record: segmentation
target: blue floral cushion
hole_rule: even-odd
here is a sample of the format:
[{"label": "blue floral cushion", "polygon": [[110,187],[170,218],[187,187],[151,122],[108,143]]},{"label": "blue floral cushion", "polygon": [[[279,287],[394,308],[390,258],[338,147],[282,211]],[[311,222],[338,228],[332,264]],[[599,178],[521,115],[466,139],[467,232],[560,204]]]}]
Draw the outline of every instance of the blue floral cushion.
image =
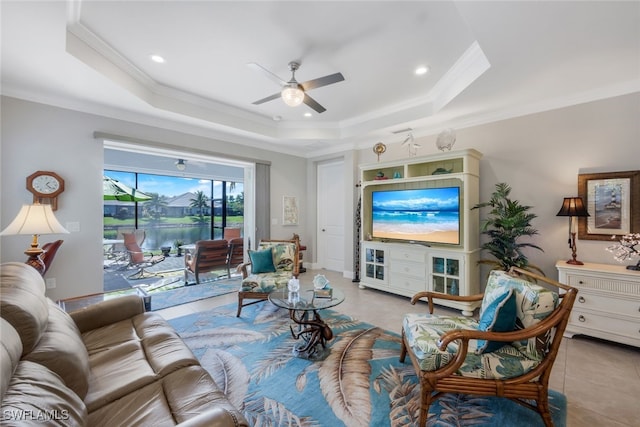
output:
[{"label": "blue floral cushion", "polygon": [[268,273],[272,273],[276,271],[273,260],[273,253],[272,248],[267,248],[267,249],[255,251],[249,251],[249,255],[251,262],[251,270],[252,274]]},{"label": "blue floral cushion", "polygon": [[[506,288],[513,288],[516,299],[516,330],[534,326],[547,317],[558,306],[559,300],[557,293],[542,286],[520,278],[514,277],[503,271],[494,270],[490,274],[485,291],[485,295],[480,312],[485,308],[485,302],[490,303],[489,296]],[[543,335],[512,343],[518,349],[531,359],[542,360],[546,353],[551,336],[550,332]]]},{"label": "blue floral cushion", "polygon": [[[432,371],[443,367],[453,360],[459,346],[457,341],[450,342],[444,351],[439,350],[437,344],[441,336],[450,330],[459,329],[477,329],[478,323],[470,317],[456,316],[434,316],[427,314],[406,314],[403,323],[403,331],[410,350],[417,356],[420,369],[428,371]],[[506,345],[491,353],[476,354],[472,351],[468,352],[464,362],[456,374],[468,377],[480,378],[503,379],[519,376],[535,368],[541,362],[531,359],[521,352],[511,342]],[[469,349],[476,348],[477,340],[469,340]]]},{"label": "blue floral cushion", "polygon": [[[503,292],[495,297],[491,303],[487,305],[481,314],[478,326],[478,330],[482,331],[505,332],[509,332],[514,330],[516,321],[516,300],[513,288],[503,288]],[[483,340],[478,340],[476,353],[492,352],[497,350],[507,344],[507,342]]]}]

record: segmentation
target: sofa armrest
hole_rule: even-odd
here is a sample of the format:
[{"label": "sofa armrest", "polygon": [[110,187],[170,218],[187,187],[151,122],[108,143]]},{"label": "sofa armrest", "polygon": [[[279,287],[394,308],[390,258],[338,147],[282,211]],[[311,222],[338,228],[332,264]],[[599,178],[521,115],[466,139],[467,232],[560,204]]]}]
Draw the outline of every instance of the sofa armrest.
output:
[{"label": "sofa armrest", "polygon": [[81,333],[108,325],[119,321],[128,319],[145,312],[144,303],[143,299],[136,295],[129,295],[119,298],[103,301],[69,313],[72,318],[78,327]]},{"label": "sofa armrest", "polygon": [[235,415],[223,408],[213,408],[190,419],[177,425],[180,427],[226,427],[230,426],[245,427],[249,427],[248,423],[244,419],[240,419]]}]

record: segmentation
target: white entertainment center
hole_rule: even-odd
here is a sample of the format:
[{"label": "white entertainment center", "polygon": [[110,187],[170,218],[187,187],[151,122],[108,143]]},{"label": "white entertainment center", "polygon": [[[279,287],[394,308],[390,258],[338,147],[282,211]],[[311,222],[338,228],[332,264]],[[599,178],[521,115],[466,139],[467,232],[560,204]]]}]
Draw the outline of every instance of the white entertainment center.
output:
[{"label": "white entertainment center", "polygon": [[[420,291],[434,291],[463,296],[480,293],[478,262],[480,250],[479,211],[470,209],[479,202],[479,163],[482,153],[472,149],[467,149],[396,161],[360,165],[362,202],[361,261],[360,288],[369,287],[409,297]],[[424,189],[454,189],[459,196],[459,211],[458,234],[451,243],[428,238],[414,239],[411,234],[396,235],[392,238],[375,236],[372,203],[373,193]],[[438,300],[439,304],[461,310],[464,315],[471,316],[478,303]],[[438,212],[418,213],[425,216],[438,216]]]}]

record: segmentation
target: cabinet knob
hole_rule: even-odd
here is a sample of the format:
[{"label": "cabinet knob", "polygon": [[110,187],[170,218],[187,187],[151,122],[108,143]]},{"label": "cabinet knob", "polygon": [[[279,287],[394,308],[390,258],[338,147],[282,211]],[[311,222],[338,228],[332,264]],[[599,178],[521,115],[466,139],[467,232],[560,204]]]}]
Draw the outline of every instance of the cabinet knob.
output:
[{"label": "cabinet knob", "polygon": [[579,321],[581,322],[585,322],[586,320],[586,318],[582,315],[581,314],[578,318]]},{"label": "cabinet knob", "polygon": [[580,296],[578,299],[578,300],[580,303],[584,303],[586,301],[584,297]]},{"label": "cabinet knob", "polygon": [[584,284],[584,283],[581,279],[580,281],[579,279],[578,284]]}]

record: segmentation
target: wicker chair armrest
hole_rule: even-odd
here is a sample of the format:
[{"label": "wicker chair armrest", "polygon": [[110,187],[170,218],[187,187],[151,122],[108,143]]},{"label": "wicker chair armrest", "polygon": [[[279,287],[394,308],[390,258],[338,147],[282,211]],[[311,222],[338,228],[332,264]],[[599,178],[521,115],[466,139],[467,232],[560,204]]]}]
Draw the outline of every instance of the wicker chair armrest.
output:
[{"label": "wicker chair armrest", "polygon": [[434,306],[434,299],[441,299],[455,301],[468,302],[481,301],[484,294],[477,294],[465,296],[452,295],[438,292],[427,291],[423,291],[415,294],[411,300],[411,304],[414,305],[422,298],[427,298],[428,305],[430,314],[433,314]]},{"label": "wicker chair armrest", "polygon": [[248,277],[248,273],[247,266],[248,268],[251,264],[251,262],[241,263],[237,268],[237,272],[238,271],[242,273],[242,278],[244,279]]}]

